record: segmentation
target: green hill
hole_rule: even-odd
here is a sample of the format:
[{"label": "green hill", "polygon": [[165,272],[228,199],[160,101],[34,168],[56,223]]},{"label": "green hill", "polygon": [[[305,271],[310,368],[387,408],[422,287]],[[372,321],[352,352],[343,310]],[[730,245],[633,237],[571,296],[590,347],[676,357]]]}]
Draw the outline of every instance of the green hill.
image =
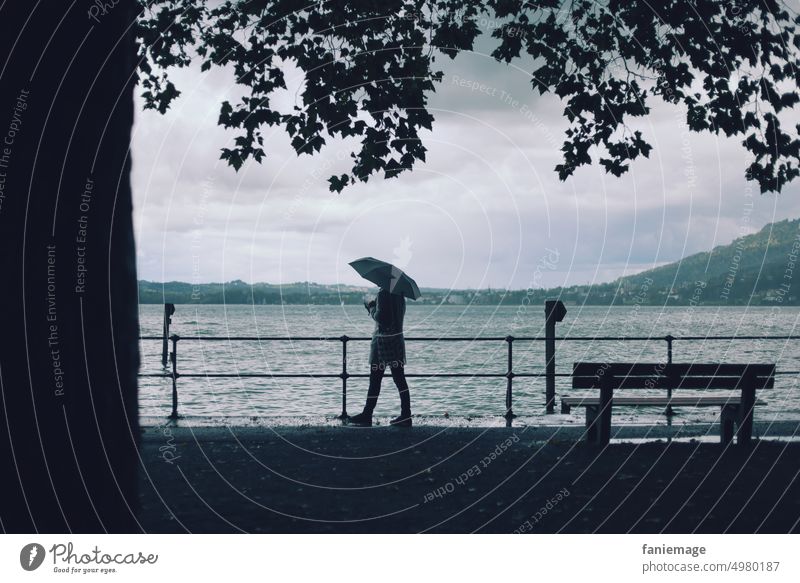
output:
[{"label": "green hill", "polygon": [[655,301],[656,297],[651,297],[651,303],[664,303],[663,298],[686,304],[693,297],[699,296],[704,304],[745,304],[786,303],[797,304],[800,281],[793,285],[795,263],[800,249],[800,219],[781,221],[767,225],[757,233],[738,238],[728,245],[717,246],[709,252],[703,252],[688,256],[680,261],[617,280],[614,284],[627,295],[641,293],[645,286],[648,296],[661,295],[663,301]]}]

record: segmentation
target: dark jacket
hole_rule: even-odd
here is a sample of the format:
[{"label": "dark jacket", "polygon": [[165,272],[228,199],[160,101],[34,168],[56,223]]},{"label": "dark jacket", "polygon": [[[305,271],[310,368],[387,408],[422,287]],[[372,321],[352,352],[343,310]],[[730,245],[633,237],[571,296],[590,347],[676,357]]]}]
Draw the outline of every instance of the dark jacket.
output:
[{"label": "dark jacket", "polygon": [[371,365],[395,367],[406,363],[405,343],[403,333],[403,323],[405,312],[405,296],[392,294],[382,289],[376,299],[376,303],[369,308],[370,315],[376,322],[371,344],[369,360]]},{"label": "dark jacket", "polygon": [[404,317],[406,309],[405,299],[404,295],[392,294],[385,290],[381,289],[377,296],[375,305],[370,310],[370,314],[376,323],[375,330],[373,335],[387,336],[392,335],[402,334]]}]

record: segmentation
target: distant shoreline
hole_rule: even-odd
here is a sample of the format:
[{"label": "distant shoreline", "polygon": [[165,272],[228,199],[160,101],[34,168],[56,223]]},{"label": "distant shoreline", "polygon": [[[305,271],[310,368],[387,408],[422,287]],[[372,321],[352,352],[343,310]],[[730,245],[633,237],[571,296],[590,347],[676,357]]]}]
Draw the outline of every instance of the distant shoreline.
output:
[{"label": "distant shoreline", "polygon": [[[558,298],[568,305],[678,307],[684,306],[731,307],[758,306],[800,306],[800,286],[794,276],[800,249],[800,219],[781,221],[767,225],[759,232],[738,238],[728,245],[720,245],[707,252],[695,253],[678,261],[611,281],[543,288],[536,272],[527,289],[456,289],[421,287],[422,295],[416,304],[432,304],[514,306],[529,309],[543,305],[545,299]],[[361,305],[365,294],[375,292],[370,286],[297,282],[283,284],[249,283],[239,280],[212,283],[158,282],[139,280],[139,304],[179,303],[183,304],[274,305]]]}]

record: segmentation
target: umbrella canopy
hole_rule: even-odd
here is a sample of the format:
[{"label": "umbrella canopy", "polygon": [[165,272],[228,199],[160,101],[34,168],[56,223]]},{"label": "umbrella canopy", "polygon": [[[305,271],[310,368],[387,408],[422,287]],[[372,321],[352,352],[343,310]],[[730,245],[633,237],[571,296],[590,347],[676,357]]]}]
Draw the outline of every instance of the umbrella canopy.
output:
[{"label": "umbrella canopy", "polygon": [[414,280],[397,267],[389,263],[370,257],[365,257],[349,263],[359,275],[391,293],[404,296],[414,300],[418,299],[421,295],[419,288]]}]

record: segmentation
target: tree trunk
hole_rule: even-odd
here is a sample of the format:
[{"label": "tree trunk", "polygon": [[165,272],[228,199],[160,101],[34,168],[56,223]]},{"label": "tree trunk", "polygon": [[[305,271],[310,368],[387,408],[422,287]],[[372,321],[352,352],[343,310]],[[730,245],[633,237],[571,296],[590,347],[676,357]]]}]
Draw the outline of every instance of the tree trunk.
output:
[{"label": "tree trunk", "polygon": [[136,373],[138,369],[138,313],[128,146],[133,118],[133,90],[136,55],[133,24],[137,8],[133,0],[99,2],[79,0],[73,4],[12,2],[0,9],[2,58],[0,70],[0,264],[2,271],[0,330],[2,345],[0,352],[0,471],[3,478],[0,525],[5,532],[114,532],[139,530],[135,519],[138,428]]}]

